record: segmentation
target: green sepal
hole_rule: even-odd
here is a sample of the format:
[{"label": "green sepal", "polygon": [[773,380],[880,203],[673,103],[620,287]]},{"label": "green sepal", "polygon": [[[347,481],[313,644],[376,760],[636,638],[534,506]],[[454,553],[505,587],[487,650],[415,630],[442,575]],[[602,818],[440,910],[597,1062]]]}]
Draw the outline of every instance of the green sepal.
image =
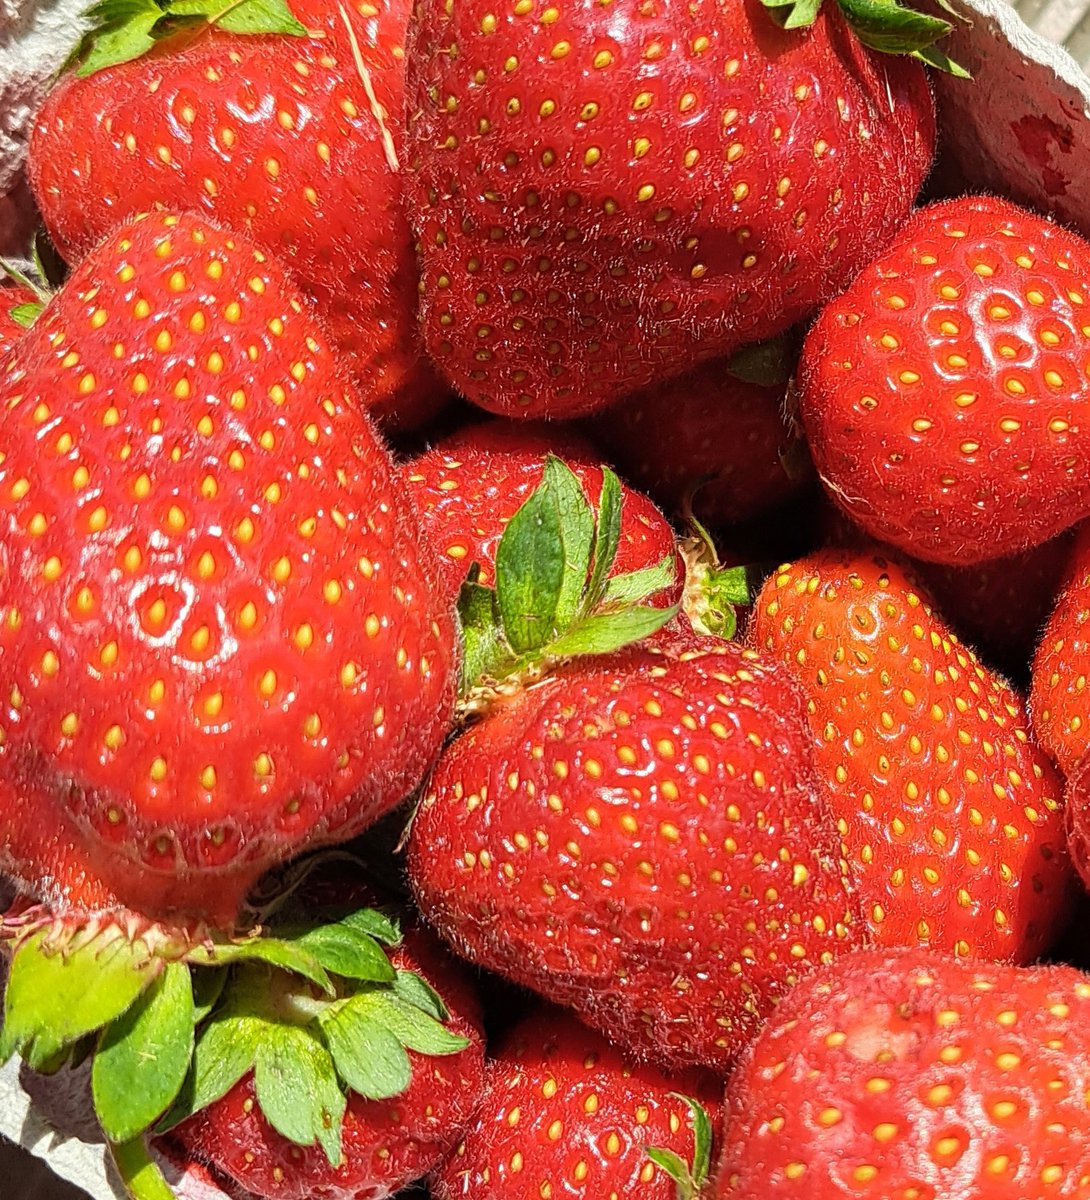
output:
[{"label": "green sepal", "polygon": [[[602,486],[598,506],[598,515],[591,548],[592,568],[586,591],[586,611],[593,611],[605,596],[609,584],[608,573],[616,558],[620,541],[623,500],[620,482],[613,470],[603,470]],[[648,589],[640,594],[641,598],[651,594],[660,587],[668,587],[673,581],[673,572],[669,578],[657,586],[649,584]],[[623,578],[632,579],[631,574]]]},{"label": "green sepal", "polygon": [[30,935],[14,950],[5,996],[3,1029],[0,1033],[0,1062],[18,1053],[32,1069],[48,1064],[66,1048],[122,1016],[163,970],[164,960],[152,956],[142,942],[129,940],[113,927],[80,944],[59,949],[51,946],[46,929]]},{"label": "green sepal", "polygon": [[708,1114],[703,1105],[691,1097],[678,1093],[671,1093],[689,1107],[692,1122],[694,1143],[693,1160],[687,1164],[676,1152],[658,1147],[648,1148],[645,1152],[648,1158],[674,1180],[677,1188],[676,1200],[696,1200],[701,1195],[710,1173],[713,1136],[713,1128]]},{"label": "green sepal", "polygon": [[368,1020],[366,1014],[358,1008],[346,1002],[319,1018],[319,1027],[340,1078],[348,1088],[367,1099],[373,1100],[390,1099],[400,1094],[410,1085],[412,1068],[406,1050],[393,1032]]},{"label": "green sepal", "polygon": [[194,1006],[189,967],[179,962],[170,962],[130,1008],[103,1031],[92,1065],[92,1091],[96,1114],[110,1142],[126,1142],[140,1135],[174,1102],[188,1074],[194,1039]]},{"label": "green sepal", "polygon": [[16,323],[24,328],[29,329],[35,322],[44,310],[44,306],[37,302],[28,302],[12,307],[9,311],[9,315]]},{"label": "green sepal", "polygon": [[495,590],[476,582],[479,575],[479,564],[474,564],[469,577],[462,583],[458,601],[458,612],[461,632],[462,650],[460,669],[461,692],[468,692],[482,678],[496,678],[503,673],[503,666],[511,656],[503,635],[503,625]]},{"label": "green sepal", "polygon": [[109,67],[141,57],[163,40],[182,33],[197,34],[210,27],[236,34],[306,36],[308,31],[293,15],[285,0],[236,0],[226,3],[221,0],[99,0],[85,14],[90,27],[73,53],[70,63],[77,63],[78,76],[88,76]]},{"label": "green sepal", "polygon": [[194,1026],[199,1025],[207,1018],[216,1006],[226,985],[229,975],[229,969],[225,967],[199,969],[192,978],[192,987],[194,1007]]},{"label": "green sepal", "polygon": [[765,7],[775,10],[776,19],[786,29],[808,28],[814,23],[820,10],[823,0],[763,0]]},{"label": "green sepal", "polygon": [[676,616],[680,607],[676,605],[667,609],[637,607],[588,617],[567,634],[557,639],[550,648],[552,654],[560,658],[609,654],[651,636]]},{"label": "green sepal", "polygon": [[350,997],[346,1003],[363,1017],[392,1033],[405,1048],[429,1056],[445,1056],[458,1053],[469,1044],[466,1038],[451,1032],[438,1020],[425,1011],[403,1000],[392,990],[367,990]]},{"label": "green sepal", "polygon": [[397,975],[385,952],[374,938],[347,923],[332,923],[302,932],[294,939],[296,945],[309,952],[329,972],[349,979],[392,983]]},{"label": "green sepal", "polygon": [[400,999],[433,1017],[436,1021],[445,1022],[449,1016],[449,1011],[439,994],[420,976],[411,971],[399,970],[394,986],[394,992]]},{"label": "green sepal", "polygon": [[605,583],[600,603],[611,609],[637,603],[643,598],[670,587],[676,578],[677,568],[676,554],[671,553],[654,566],[609,578]]},{"label": "green sepal", "polygon": [[337,1167],[342,1159],[341,1132],[347,1101],[339,1083],[330,1053],[315,1031],[304,1026],[272,1024],[258,1043],[254,1063],[254,1085],[257,1102],[266,1120],[282,1136],[300,1146],[321,1145],[331,1166]]},{"label": "green sepal", "polygon": [[971,72],[952,59],[936,46],[930,46],[913,52],[912,57],[931,67],[957,78],[969,80],[973,78]]},{"label": "green sepal", "polygon": [[201,966],[216,966],[250,962],[263,962],[299,975],[315,984],[328,994],[332,994],[334,989],[328,973],[312,952],[295,942],[278,937],[258,937],[237,941],[216,941],[193,948],[186,954],[186,961]]}]

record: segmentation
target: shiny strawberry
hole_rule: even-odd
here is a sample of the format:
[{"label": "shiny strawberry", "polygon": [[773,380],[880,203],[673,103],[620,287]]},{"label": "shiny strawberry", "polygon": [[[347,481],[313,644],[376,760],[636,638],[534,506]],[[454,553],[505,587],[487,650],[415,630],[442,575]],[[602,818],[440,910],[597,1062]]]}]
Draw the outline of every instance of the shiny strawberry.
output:
[{"label": "shiny strawberry", "polygon": [[393,472],[308,305],[264,251],[193,216],[159,215],[127,223],[88,256],[8,358],[0,383],[0,529],[0,822],[3,868],[54,911],[132,908],[150,916],[202,917],[230,929],[247,888],[266,867],[305,846],[349,837],[401,801],[423,775],[448,727],[454,680],[453,619],[418,554],[413,516],[396,489]]},{"label": "shiny strawberry", "polygon": [[[412,973],[433,989],[445,1013],[445,1029],[431,1021],[401,1049],[388,1025],[406,1013],[401,1007],[379,1015],[354,1048],[342,1047],[347,1061],[353,1053],[372,1060],[366,1082],[349,1071],[349,1079],[384,1094],[368,1097],[349,1087],[340,1138],[340,1161],[334,1167],[320,1144],[301,1146],[277,1130],[263,1111],[250,1069],[218,1098],[171,1133],[189,1155],[206,1163],[258,1196],[282,1200],[382,1200],[428,1172],[455,1143],[483,1094],[485,1069],[480,1007],[466,974],[426,933],[411,928],[389,958],[395,970]],[[323,1002],[307,996],[306,1015],[334,1026],[336,1008],[344,1009],[344,999]],[[272,1023],[259,1030],[262,1041],[278,1038],[281,1028]],[[451,1050],[458,1039],[464,1048]],[[231,1053],[240,1054],[237,1040]]]},{"label": "shiny strawberry", "polygon": [[862,935],[839,871],[839,841],[818,787],[802,697],[784,668],[734,644],[706,638],[667,653],[638,648],[594,660],[576,660],[529,687],[506,692],[442,754],[410,829],[408,872],[422,914],[463,956],[561,1003],[631,1054],[674,1067],[697,1063],[722,1070],[757,1029],[773,1003],[812,965],[829,959]]},{"label": "shiny strawberry", "polygon": [[1032,665],[1030,699],[1030,711],[1035,735],[1066,775],[1072,775],[1090,748],[1090,698],[1086,690],[1090,667],[1090,639],[1085,628],[1090,617],[1090,529],[1090,525],[1081,528],[1070,553],[1063,583],[1042,634]]},{"label": "shiny strawberry", "polygon": [[[375,415],[400,428],[424,422],[444,400],[446,391],[418,352],[415,318],[416,266],[409,227],[401,210],[399,166],[404,63],[403,40],[410,7],[408,0],[359,4],[328,0],[290,0],[291,8],[265,3],[255,24],[253,3],[222,5],[212,0],[206,13],[210,28],[154,43],[154,53],[141,57],[152,41],[127,43],[138,57],[122,62],[99,40],[85,60],[84,70],[64,75],[36,116],[30,146],[28,172],[51,237],[70,261],[77,261],[122,218],[152,207],[195,210],[252,239],[282,260],[305,290],[316,298],[333,343],[357,380],[362,401]],[[152,33],[170,26],[166,16]]]},{"label": "shiny strawberry", "polygon": [[[456,434],[401,466],[400,479],[415,502],[424,539],[437,550],[443,578],[453,601],[471,563],[479,563],[481,584],[494,581],[496,548],[510,519],[541,482],[551,447],[557,444],[544,430],[522,433],[521,425],[487,422]],[[665,608],[679,600],[683,572],[670,524],[648,499],[640,493],[624,486],[621,491],[621,528],[613,573],[622,574],[668,562],[675,567],[675,584],[659,593],[656,600]],[[569,466],[593,505],[597,506],[602,491],[603,469],[593,464],[593,451],[565,432],[563,446],[572,446],[581,460],[573,458]]]},{"label": "shiny strawberry", "polygon": [[604,1200],[608,1197],[638,1196],[645,1200],[694,1200],[707,1174],[712,1138],[711,1124],[700,1102],[711,1107],[717,1088],[699,1073],[669,1079],[651,1066],[629,1063],[616,1048],[562,1012],[540,1008],[523,1016],[492,1051],[483,1101],[462,1141],[430,1179],[433,1200],[539,1200],[543,1196],[564,1196],[572,1200]]},{"label": "shiny strawberry", "polygon": [[872,941],[881,946],[923,945],[962,955],[1031,962],[1047,948],[1066,919],[1070,888],[1060,804],[1063,787],[1046,755],[1030,738],[1022,699],[955,637],[914,580],[898,564],[865,552],[827,550],[780,568],[769,578],[755,602],[749,633],[752,644],[790,669],[805,691],[811,732],[825,801],[838,823],[852,888],[859,898]]},{"label": "shiny strawberry", "polygon": [[730,373],[723,361],[717,361],[627,398],[595,418],[593,429],[605,455],[628,481],[647,492],[673,516],[695,515],[703,524],[716,528],[742,523],[793,498],[802,483],[788,459],[798,452],[798,437],[789,427],[783,413],[784,387],[748,382]]},{"label": "shiny strawberry", "polygon": [[1090,444],[1082,411],[1090,331],[1090,243],[1035,214],[991,197],[964,197],[924,208],[840,297],[826,307],[807,335],[799,371],[801,415],[817,467],[837,503],[868,533],[920,559],[961,565],[992,559],[1039,545],[1090,514]]},{"label": "shiny strawberry", "polygon": [[[806,5],[809,28],[779,29],[759,0],[642,3],[618,9],[584,0],[536,8],[527,0],[501,12],[484,0],[421,0],[409,29],[407,192],[422,256],[421,313],[426,349],[459,392],[492,411],[520,416],[574,416],[792,325],[841,289],[902,223],[930,165],[934,139],[933,105],[923,69],[908,57],[880,59],[856,41],[838,7]],[[931,21],[931,41],[948,26]]]},{"label": "shiny strawberry", "polygon": [[1090,1197],[1090,1148],[1086,1136],[1086,1097],[1090,1089],[1090,977],[1070,967],[1023,968],[958,961],[940,954],[913,951],[856,953],[809,977],[785,1000],[737,1068],[728,1086],[722,1156],[712,1196],[719,1200],[924,1200],[1013,1200]]}]

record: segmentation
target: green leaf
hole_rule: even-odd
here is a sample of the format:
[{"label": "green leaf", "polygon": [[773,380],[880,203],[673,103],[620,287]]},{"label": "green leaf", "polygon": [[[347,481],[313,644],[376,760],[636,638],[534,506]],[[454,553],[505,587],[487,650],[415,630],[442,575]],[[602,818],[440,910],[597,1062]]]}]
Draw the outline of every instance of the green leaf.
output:
[{"label": "green leaf", "polygon": [[220,0],[168,0],[167,11],[170,16],[198,16],[206,19],[208,23],[228,32],[251,35],[274,34],[305,36],[308,31],[293,15],[285,0],[238,0],[234,3],[225,4]]},{"label": "green leaf", "polygon": [[200,968],[192,977],[194,1008],[194,1024],[198,1025],[212,1012],[222,995],[229,973],[228,968]]},{"label": "green leaf", "polygon": [[929,46],[914,52],[912,56],[925,64],[950,75],[956,78],[971,80],[972,76],[968,70],[953,60],[936,46]]},{"label": "green leaf", "polygon": [[431,1056],[443,1056],[458,1053],[469,1044],[467,1039],[450,1031],[440,1022],[421,1009],[403,1002],[390,992],[374,990],[360,993],[350,998],[348,1006],[372,1022],[390,1031],[406,1048]]},{"label": "green leaf", "polygon": [[601,601],[605,591],[607,577],[615,562],[620,540],[623,500],[621,486],[615,472],[603,466],[602,488],[598,505],[598,513],[592,550],[593,566],[587,587],[584,613],[589,615]]},{"label": "green leaf", "polygon": [[448,1009],[440,996],[422,977],[411,971],[399,970],[394,987],[395,994],[406,1003],[420,1009],[439,1021],[446,1021],[449,1015]]},{"label": "green leaf", "polygon": [[132,942],[112,931],[99,935],[77,949],[62,953],[48,952],[46,932],[32,935],[15,950],[5,996],[3,1031],[0,1035],[0,1062],[19,1052],[31,1068],[50,1062],[64,1048],[122,1016],[164,968],[164,960],[150,956],[144,944]]},{"label": "green leaf", "polygon": [[10,318],[24,328],[30,328],[42,313],[43,305],[36,302],[28,302],[14,306],[8,310]]},{"label": "green leaf", "polygon": [[555,610],[554,628],[562,630],[568,627],[580,609],[587,580],[595,534],[595,517],[578,478],[566,463],[554,456],[548,456],[543,475],[543,482],[557,508],[561,534],[564,571],[562,586]]},{"label": "green leaf", "polygon": [[392,1098],[406,1090],[411,1082],[411,1063],[397,1036],[383,1026],[374,1023],[366,1012],[348,1001],[318,1018],[318,1024],[340,1077],[346,1086],[364,1098],[375,1100]]},{"label": "green leaf", "polygon": [[95,1108],[104,1132],[112,1142],[124,1142],[136,1137],[170,1106],[179,1093],[188,1073],[194,1040],[194,1007],[189,968],[184,963],[170,962],[129,1010],[104,1030],[92,1067],[92,1088]]},{"label": "green leaf", "polygon": [[557,608],[565,582],[564,542],[559,509],[546,478],[518,509],[504,530],[496,553],[496,597],[507,641],[516,653],[534,651],[546,644],[553,635]]},{"label": "green leaf", "polygon": [[677,574],[676,554],[671,553],[654,566],[611,578],[606,581],[605,591],[601,602],[603,607],[611,608],[638,603],[673,585]]},{"label": "green leaf", "polygon": [[852,30],[864,45],[878,52],[896,54],[911,54],[929,47],[951,32],[952,27],[949,22],[905,7],[895,0],[836,0]]},{"label": "green leaf", "polygon": [[370,936],[387,946],[395,946],[400,943],[402,935],[399,922],[377,909],[366,908],[344,914],[340,919],[340,923]]},{"label": "green leaf", "polygon": [[155,1128],[161,1134],[226,1095],[253,1067],[258,1043],[266,1032],[265,1022],[250,1013],[229,1011],[214,1016],[198,1033],[193,1051],[191,1069],[175,1104]]},{"label": "green leaf", "polygon": [[273,1128],[290,1141],[302,1146],[321,1145],[331,1166],[337,1167],[342,1160],[341,1131],[346,1104],[329,1051],[313,1030],[293,1025],[269,1025],[267,1034],[258,1043],[254,1066],[255,1094],[263,1114]]},{"label": "green leaf", "polygon": [[502,636],[502,624],[495,591],[468,578],[461,586],[458,603],[462,640],[461,680],[463,693],[468,691],[484,678],[492,678],[503,669],[498,665],[510,657]]},{"label": "green leaf", "polygon": [[786,29],[806,28],[813,24],[821,8],[822,0],[762,0],[766,8],[773,9],[778,22]]},{"label": "green leaf", "polygon": [[301,932],[294,940],[296,945],[311,954],[328,971],[349,979],[392,983],[397,975],[385,951],[370,935],[345,924],[330,924]]},{"label": "green leaf", "polygon": [[162,17],[161,11],[153,5],[149,9],[120,26],[101,32],[94,36],[90,49],[81,62],[77,72],[79,77],[87,77],[107,67],[134,60],[146,54],[154,45],[156,40],[151,32]]},{"label": "green leaf", "polygon": [[558,657],[607,654],[648,637],[668,623],[678,613],[678,605],[667,609],[641,607],[588,617],[567,633],[549,646],[549,653]]},{"label": "green leaf", "polygon": [[243,942],[218,942],[211,946],[197,946],[186,955],[187,961],[195,964],[212,966],[257,961],[277,966],[308,979],[330,995],[335,992],[326,970],[309,950],[283,938],[260,937]]}]

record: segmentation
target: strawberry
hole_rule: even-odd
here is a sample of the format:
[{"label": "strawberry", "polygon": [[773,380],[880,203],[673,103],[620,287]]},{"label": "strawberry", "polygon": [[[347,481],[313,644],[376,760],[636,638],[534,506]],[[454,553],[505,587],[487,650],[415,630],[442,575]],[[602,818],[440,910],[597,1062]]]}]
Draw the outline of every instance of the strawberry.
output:
[{"label": "strawberry", "polygon": [[453,682],[453,621],[417,554],[409,510],[396,494],[391,467],[304,301],[265,252],[196,218],[161,215],[125,224],[84,261],[8,359],[2,383],[0,647],[5,703],[0,712],[0,820],[3,868],[50,906],[82,911],[127,905],[153,917],[175,913],[231,928],[242,896],[265,867],[306,844],[347,838],[399,802],[419,779],[447,729]]},{"label": "strawberry", "polygon": [[624,399],[595,418],[593,428],[608,460],[633,484],[647,492],[673,516],[695,515],[703,524],[717,529],[744,522],[790,500],[798,491],[801,480],[788,459],[801,449],[783,414],[784,387],[748,381],[730,373],[727,363],[716,361]]},{"label": "strawberry", "polygon": [[885,251],[821,314],[806,337],[799,373],[801,415],[818,469],[835,500],[866,532],[920,559],[962,565],[1005,556],[1044,542],[1090,514],[1090,452],[1082,428],[1086,360],[1090,345],[1090,244],[1032,213],[991,197],[966,197],[921,209]]},{"label": "strawberry", "polygon": [[408,841],[408,872],[421,912],[463,956],[575,1010],[583,1020],[634,1055],[674,1068],[696,1063],[722,1070],[757,1029],[773,1002],[810,967],[852,944],[861,931],[839,871],[836,830],[819,798],[802,698],[784,668],[732,643],[692,639],[687,650],[632,649],[596,660],[576,660],[529,687],[507,692],[443,752],[413,820]]},{"label": "strawberry", "polygon": [[[906,58],[878,59],[851,36],[842,12],[807,2],[793,18],[810,29],[778,29],[757,0],[644,1],[619,10],[587,0],[536,8],[529,0],[499,12],[485,0],[419,0],[409,29],[407,194],[422,256],[421,315],[427,351],[463,395],[491,411],[517,416],[575,416],[788,327],[840,290],[902,223],[930,165],[934,141],[933,103],[922,67]],[[932,41],[950,27],[919,15]]]},{"label": "strawberry", "polygon": [[546,1009],[525,1014],[492,1051],[483,1100],[476,1116],[459,1145],[435,1172],[430,1182],[433,1200],[531,1200],[562,1195],[569,1200],[605,1200],[609,1197],[639,1196],[642,1200],[694,1200],[707,1173],[712,1141],[711,1125],[701,1101],[711,1105],[715,1085],[697,1073],[670,1080],[652,1067],[632,1064],[604,1040],[558,1010]]},{"label": "strawberry", "polygon": [[18,285],[0,288],[0,357],[6,356],[7,353],[24,334],[37,315],[41,302],[37,292],[26,286]]},{"label": "strawberry", "polygon": [[809,977],[785,1000],[746,1055],[728,1085],[722,1155],[713,1196],[718,1200],[923,1200],[1013,1200],[1090,1197],[1090,1147],[1086,1134],[1086,1097],[1090,1089],[1090,977],[1070,967],[1021,968],[959,961],[933,953],[912,951],[856,953]]},{"label": "strawberry", "polygon": [[[521,428],[507,423],[497,427],[489,421],[482,426],[472,426],[401,466],[399,478],[416,504],[424,540],[436,549],[443,578],[453,601],[471,563],[480,566],[479,582],[486,585],[494,579],[496,549],[509,520],[541,482],[549,453],[545,434],[521,435]],[[675,603],[680,594],[680,568],[673,531],[663,515],[640,493],[626,487],[621,489],[621,531],[613,573],[633,572],[667,562],[676,568],[676,583],[656,597],[663,608]],[[592,464],[589,447],[585,458],[571,461],[571,469],[596,510],[602,489],[603,469]]]},{"label": "strawberry", "polygon": [[[484,1059],[479,1004],[466,976],[426,933],[411,928],[389,959],[395,970],[411,973],[436,990],[447,1021],[446,1031],[433,1022],[400,1048],[392,1030],[407,1011],[400,1007],[380,1014],[355,1047],[348,1041],[330,1043],[343,1054],[372,1059],[367,1076],[357,1062],[344,1113],[339,1164],[332,1166],[322,1145],[300,1146],[278,1130],[263,1111],[251,1069],[218,1098],[176,1128],[172,1135],[189,1154],[257,1195],[282,1200],[381,1200],[429,1171],[454,1144],[477,1105],[484,1088]],[[325,1029],[338,1020],[346,1033],[361,1033],[345,1026],[345,999],[315,1002],[310,996],[306,1013]],[[282,1033],[272,1013],[266,1011],[264,1023],[254,1031],[264,1042]],[[391,1048],[397,1076],[389,1083],[382,1074],[391,1072]],[[265,983],[272,977],[267,970],[258,977]],[[367,1098],[356,1089],[367,1086],[371,1094]],[[277,1119],[289,1115],[273,1109]],[[231,1053],[240,1054],[237,1041]]]},{"label": "strawberry", "polygon": [[[76,262],[122,218],[152,207],[201,211],[273,252],[317,301],[335,347],[357,380],[363,402],[376,416],[401,428],[422,423],[436,412],[446,393],[418,351],[415,328],[416,268],[409,227],[401,211],[399,175],[404,58],[402,46],[410,0],[386,0],[362,5],[334,0],[290,0],[291,7],[249,0],[225,6],[212,0],[197,32],[162,40],[159,35],[179,25],[168,5],[139,9],[129,24],[106,30],[89,49],[80,71],[64,75],[36,116],[30,143],[28,172],[48,229],[64,256]],[[139,26],[149,13],[162,19],[149,34]]]},{"label": "strawberry", "polygon": [[1062,585],[1044,629],[1032,663],[1030,708],[1034,733],[1065,775],[1072,776],[1087,751],[1090,726],[1090,705],[1084,697],[1090,666],[1090,641],[1083,630],[1090,615],[1090,525],[1085,525],[1079,531],[1070,553]]},{"label": "strawberry", "polygon": [[880,946],[925,945],[961,955],[1031,962],[1049,946],[1067,915],[1070,871],[1066,857],[1060,801],[1062,785],[1046,756],[1030,739],[1022,699],[959,642],[906,571],[894,562],[866,552],[826,550],[774,571],[757,597],[749,633],[752,644],[787,666],[806,692],[810,728],[825,800],[838,823],[852,887],[858,896],[872,941]]}]

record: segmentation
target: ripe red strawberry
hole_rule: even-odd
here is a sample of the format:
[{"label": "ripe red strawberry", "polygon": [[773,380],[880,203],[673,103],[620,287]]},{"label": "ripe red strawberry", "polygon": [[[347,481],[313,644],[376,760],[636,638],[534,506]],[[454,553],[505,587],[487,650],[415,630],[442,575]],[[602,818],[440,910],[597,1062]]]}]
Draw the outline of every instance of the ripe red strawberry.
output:
[{"label": "ripe red strawberry", "polygon": [[[248,1073],[220,1098],[179,1126],[172,1135],[191,1156],[206,1162],[254,1194],[276,1200],[382,1200],[428,1172],[452,1148],[483,1094],[485,1069],[479,1004],[465,972],[424,932],[410,929],[390,958],[395,969],[417,973],[436,989],[449,1012],[448,1032],[469,1042],[457,1053],[429,1057],[408,1048],[411,1079],[405,1091],[384,1099],[369,1099],[350,1091],[341,1135],[343,1160],[334,1168],[319,1145],[298,1147],[275,1130],[261,1111],[253,1073]],[[379,1041],[358,1047],[358,1053],[379,1056],[386,1047]]]},{"label": "ripe red strawberry", "polygon": [[639,648],[591,662],[577,661],[528,688],[508,693],[443,752],[412,824],[408,848],[408,873],[422,913],[461,954],[574,1010],[582,1019],[635,1056],[677,1067],[698,1062],[722,1070],[760,1025],[773,1002],[809,968],[853,944],[862,933],[839,871],[836,830],[818,793],[803,704],[786,670],[749,650],[713,638],[669,654]]},{"label": "ripe red strawberry", "polygon": [[[481,565],[480,582],[489,585],[494,579],[496,550],[509,520],[541,482],[549,452],[547,434],[532,430],[523,438],[520,426],[488,423],[471,427],[400,466],[400,479],[416,503],[422,536],[438,553],[442,577],[453,601],[472,562]],[[677,553],[672,527],[645,495],[623,486],[620,539],[612,574],[638,571],[672,559],[677,569],[674,585],[658,593],[654,602],[667,608],[679,599],[684,571]],[[595,507],[602,491],[602,468],[593,464],[593,451],[587,446],[581,461],[570,459],[570,467]],[[577,455],[583,449],[576,441]]]},{"label": "ripe red strawberry", "polygon": [[856,953],[809,977],[781,1005],[731,1078],[724,1115],[724,1146],[713,1196],[720,1200],[954,1200],[1015,1200],[1090,1197],[1090,1146],[1086,1134],[1086,1098],[1090,1088],[1090,977],[1070,967],[1021,968],[966,962],[915,950]]},{"label": "ripe red strawberry", "polygon": [[842,288],[903,221],[927,171],[934,141],[933,107],[923,69],[908,58],[877,59],[851,36],[841,13],[827,5],[809,29],[778,29],[759,0],[640,3],[619,10],[587,0],[537,9],[527,0],[500,12],[484,0],[422,0],[410,25],[407,126],[408,195],[422,255],[421,312],[427,350],[461,393],[488,409],[514,415],[574,416],[792,325]]},{"label": "ripe red strawberry", "polygon": [[[49,231],[65,257],[76,262],[122,218],[153,207],[201,211],[274,253],[317,300],[334,345],[357,380],[363,402],[376,416],[401,428],[422,423],[435,412],[447,393],[418,350],[416,330],[416,266],[411,237],[400,203],[401,114],[403,105],[404,35],[410,8],[409,0],[385,0],[363,5],[332,0],[290,0],[278,32],[258,37],[217,28],[157,45],[153,55],[62,78],[37,115],[29,149],[29,175]],[[229,28],[233,6],[211,4],[208,15]],[[97,68],[110,57],[97,52],[87,64]]]},{"label": "ripe red strawberry", "polygon": [[1085,690],[1090,672],[1090,641],[1084,629],[1090,616],[1090,524],[1081,528],[1071,549],[1063,583],[1044,629],[1033,661],[1031,675],[1030,708],[1034,733],[1065,775],[1072,776],[1090,747],[1090,698]]},{"label": "ripe red strawberry", "polygon": [[125,224],[87,258],[8,358],[0,392],[5,419],[0,435],[0,822],[3,868],[54,909],[89,910],[126,906],[151,916],[175,913],[232,927],[241,898],[264,868],[306,845],[345,839],[400,802],[425,771],[448,727],[454,680],[453,621],[417,551],[412,515],[395,487],[392,469],[310,310],[274,261],[248,243],[192,216],[159,215]]},{"label": "ripe red strawberry", "polygon": [[[525,1015],[492,1051],[483,1101],[463,1140],[430,1178],[433,1200],[539,1200],[543,1196],[563,1196],[570,1200],[605,1200],[609,1197],[639,1196],[643,1200],[694,1199],[706,1173],[712,1132],[704,1112],[692,1110],[681,1093],[711,1108],[717,1089],[710,1079],[694,1072],[683,1078],[667,1078],[651,1067],[631,1064],[615,1048],[562,1012],[540,1008]],[[679,1192],[678,1181],[647,1155],[651,1149],[667,1150],[676,1156],[676,1164],[693,1167]]]},{"label": "ripe red strawberry", "polygon": [[800,369],[801,414],[816,464],[834,498],[865,531],[921,559],[962,565],[1000,557],[1044,542],[1090,513],[1090,456],[1082,415],[1090,324],[1090,244],[1041,217],[994,198],[971,196],[921,209],[884,252],[820,316],[806,338]]},{"label": "ripe red strawberry", "polygon": [[756,599],[749,634],[753,644],[788,666],[803,687],[825,802],[838,822],[850,879],[874,942],[882,946],[925,945],[961,955],[1031,962],[1047,949],[1067,915],[1070,880],[1060,808],[1062,785],[1046,755],[1029,739],[1025,709],[1019,695],[960,644],[911,577],[895,563],[864,552],[826,550],[777,570]]},{"label": "ripe red strawberry", "polygon": [[744,522],[793,498],[802,480],[792,476],[789,456],[798,452],[798,436],[789,428],[783,413],[784,388],[749,382],[730,374],[723,362],[717,361],[625,399],[596,417],[593,428],[606,456],[633,485],[645,491],[673,516],[693,514],[703,523],[717,529]]}]

